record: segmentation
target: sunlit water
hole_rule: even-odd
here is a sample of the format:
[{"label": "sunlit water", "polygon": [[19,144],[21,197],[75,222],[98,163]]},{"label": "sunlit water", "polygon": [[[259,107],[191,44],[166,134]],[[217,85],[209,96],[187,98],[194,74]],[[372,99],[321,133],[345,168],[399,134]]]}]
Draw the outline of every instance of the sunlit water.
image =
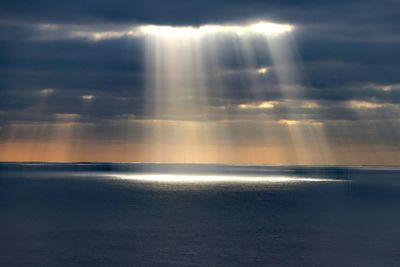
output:
[{"label": "sunlit water", "polygon": [[395,168],[294,167],[262,166],[184,165],[125,164],[0,164],[0,266],[397,266],[400,261],[400,170]]}]

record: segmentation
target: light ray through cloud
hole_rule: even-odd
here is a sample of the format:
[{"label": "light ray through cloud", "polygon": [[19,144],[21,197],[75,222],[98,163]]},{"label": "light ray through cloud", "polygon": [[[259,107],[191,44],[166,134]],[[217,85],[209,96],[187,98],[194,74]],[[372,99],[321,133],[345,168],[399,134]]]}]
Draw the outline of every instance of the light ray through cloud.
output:
[{"label": "light ray through cloud", "polygon": [[[255,53],[251,49],[251,39],[256,35],[268,36],[268,38],[275,38],[293,30],[293,26],[272,23],[261,22],[254,24],[242,26],[234,25],[209,25],[194,27],[157,26],[153,25],[138,27],[146,36],[146,56],[145,61],[147,73],[147,97],[149,113],[162,119],[173,119],[178,120],[174,133],[168,132],[162,127],[156,132],[151,135],[157,139],[152,141],[159,149],[155,148],[156,153],[154,161],[164,163],[171,152],[162,151],[163,144],[168,143],[171,135],[179,136],[181,140],[178,146],[189,147],[191,155],[203,152],[193,152],[194,148],[201,144],[205,145],[218,143],[215,132],[209,127],[205,126],[211,115],[207,109],[209,105],[208,100],[212,91],[223,91],[223,81],[212,84],[208,83],[210,75],[206,70],[213,69],[220,71],[219,61],[209,60],[210,55],[217,55],[217,51],[209,51],[213,49],[220,49],[220,44],[216,34],[221,34],[225,41],[232,42],[236,46],[236,38],[239,38],[241,44],[247,45],[238,46],[237,57],[244,57],[247,69],[255,69],[260,74],[266,74],[268,69],[264,67],[258,68],[253,58]],[[250,86],[249,91],[254,91],[258,84],[257,78],[250,74],[247,78]],[[263,101],[253,107],[268,109],[273,107],[272,102]],[[224,139],[229,139],[231,134],[229,129],[224,133],[217,133]],[[245,109],[253,105],[240,104],[239,108]],[[186,160],[186,149],[180,149],[184,151],[182,158]],[[211,63],[216,65],[206,65]]]}]

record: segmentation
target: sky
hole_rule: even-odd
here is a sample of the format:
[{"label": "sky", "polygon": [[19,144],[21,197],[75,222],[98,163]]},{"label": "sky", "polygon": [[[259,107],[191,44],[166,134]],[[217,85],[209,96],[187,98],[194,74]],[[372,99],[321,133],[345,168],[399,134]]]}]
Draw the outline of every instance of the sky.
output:
[{"label": "sky", "polygon": [[[16,0],[0,2],[0,161],[102,161],[125,162],[192,162],[270,164],[291,164],[400,165],[400,5],[399,1],[268,1],[264,0],[176,1],[149,0],[143,1],[29,1]],[[280,44],[258,37],[250,38],[251,50],[241,42],[247,38],[217,36],[217,41],[206,38],[148,38],[139,30],[146,25],[166,25],[196,29],[204,25],[248,25],[262,21],[293,26],[293,30]],[[183,78],[171,78],[177,70],[185,73]]]}]

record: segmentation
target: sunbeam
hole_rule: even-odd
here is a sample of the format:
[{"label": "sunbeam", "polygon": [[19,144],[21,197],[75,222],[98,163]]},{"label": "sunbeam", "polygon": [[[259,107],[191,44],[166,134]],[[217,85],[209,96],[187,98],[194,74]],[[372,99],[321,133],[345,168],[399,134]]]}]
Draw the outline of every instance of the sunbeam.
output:
[{"label": "sunbeam", "polygon": [[[146,56],[145,61],[147,73],[147,107],[151,115],[159,119],[160,127],[154,127],[155,132],[148,134],[156,138],[150,142],[154,144],[156,152],[152,161],[159,162],[165,162],[170,154],[178,151],[162,151],[166,144],[170,143],[174,136],[179,136],[176,147],[190,147],[190,155],[207,153],[203,151],[193,151],[197,148],[203,150],[208,144],[212,146],[222,142],[218,138],[229,144],[232,133],[230,128],[223,132],[216,133],[209,121],[215,114],[211,114],[210,105],[211,96],[217,92],[224,97],[224,90],[230,90],[224,79],[218,78],[210,70],[218,72],[224,71],[219,53],[223,49],[221,45],[227,43],[236,47],[235,52],[239,60],[243,59],[245,69],[251,71],[239,75],[248,80],[244,84],[251,93],[245,97],[250,100],[261,101],[257,104],[240,104],[238,108],[244,110],[250,108],[268,109],[273,107],[273,102],[262,101],[263,91],[268,90],[261,82],[258,76],[267,74],[269,67],[259,67],[256,61],[257,56],[253,50],[252,43],[256,37],[260,35],[267,40],[279,38],[283,43],[285,39],[283,35],[292,31],[294,27],[290,25],[261,22],[249,25],[207,25],[196,27],[182,27],[149,25],[139,27],[140,31],[145,34],[146,42]],[[175,129],[170,133],[164,126],[163,120],[174,120]],[[295,68],[294,64],[286,59],[284,67]],[[186,154],[186,149],[178,149],[185,154],[180,157],[185,162],[188,158]],[[222,111],[220,119],[229,120],[226,112]],[[279,75],[283,83],[287,82],[287,75]],[[288,54],[288,51],[272,51],[272,53]],[[195,162],[200,161],[195,157],[189,157]],[[280,69],[282,60],[276,60]],[[215,156],[218,162],[218,152]]]}]

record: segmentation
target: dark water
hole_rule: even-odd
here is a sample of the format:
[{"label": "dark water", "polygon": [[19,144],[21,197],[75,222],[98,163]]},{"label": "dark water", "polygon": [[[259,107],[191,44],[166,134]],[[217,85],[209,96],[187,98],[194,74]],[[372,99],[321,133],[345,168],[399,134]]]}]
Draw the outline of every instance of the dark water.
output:
[{"label": "dark water", "polygon": [[94,164],[22,164],[2,163],[0,167],[0,266],[400,266],[400,169],[388,168],[355,168],[333,167],[326,168],[193,165]]}]

